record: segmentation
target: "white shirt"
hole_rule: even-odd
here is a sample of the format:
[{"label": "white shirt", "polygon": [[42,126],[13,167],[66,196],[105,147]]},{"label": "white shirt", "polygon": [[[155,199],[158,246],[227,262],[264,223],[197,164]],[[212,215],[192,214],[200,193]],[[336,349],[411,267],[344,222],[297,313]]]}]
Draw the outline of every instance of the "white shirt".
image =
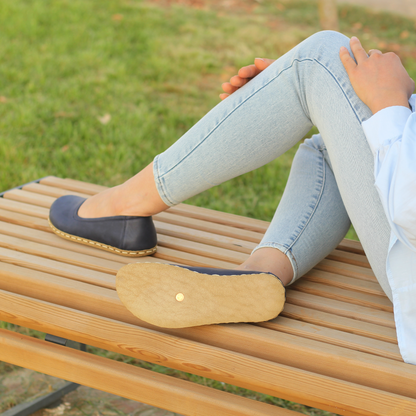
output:
[{"label": "white shirt", "polygon": [[412,95],[409,101],[413,111],[405,107],[400,106],[388,107],[378,112],[362,124],[367,139],[375,159],[375,185],[380,197],[391,228],[391,234],[386,266],[388,280],[392,291],[395,323],[400,352],[404,361],[416,365],[416,112],[416,95]]}]

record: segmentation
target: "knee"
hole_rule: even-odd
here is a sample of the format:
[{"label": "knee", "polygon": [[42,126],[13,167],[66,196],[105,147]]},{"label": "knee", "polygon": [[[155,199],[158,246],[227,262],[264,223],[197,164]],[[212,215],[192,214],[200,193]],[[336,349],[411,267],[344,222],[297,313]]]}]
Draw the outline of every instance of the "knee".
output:
[{"label": "knee", "polygon": [[342,45],[349,49],[349,38],[341,33],[333,31],[322,31],[314,34],[302,42],[301,55],[305,54],[306,55],[311,56],[312,55],[320,60],[322,59],[325,61],[334,59],[339,57],[339,51]]},{"label": "knee", "polygon": [[349,42],[349,38],[343,34],[342,33],[330,30],[326,30],[315,33],[308,38],[311,42],[324,45],[336,43],[343,44],[346,42],[348,43]]}]

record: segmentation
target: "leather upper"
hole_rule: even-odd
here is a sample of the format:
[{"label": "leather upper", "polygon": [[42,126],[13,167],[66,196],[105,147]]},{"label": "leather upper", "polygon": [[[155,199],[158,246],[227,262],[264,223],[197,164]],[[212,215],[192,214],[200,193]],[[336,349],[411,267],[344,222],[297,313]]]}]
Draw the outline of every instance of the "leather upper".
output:
[{"label": "leather upper", "polygon": [[96,218],[82,218],[78,216],[78,211],[85,198],[72,195],[68,195],[59,198],[53,203],[50,209],[49,219],[54,226],[59,230],[75,236],[81,237],[124,250],[138,251],[155,247],[157,243],[157,236],[152,217],[128,216],[119,216]]}]

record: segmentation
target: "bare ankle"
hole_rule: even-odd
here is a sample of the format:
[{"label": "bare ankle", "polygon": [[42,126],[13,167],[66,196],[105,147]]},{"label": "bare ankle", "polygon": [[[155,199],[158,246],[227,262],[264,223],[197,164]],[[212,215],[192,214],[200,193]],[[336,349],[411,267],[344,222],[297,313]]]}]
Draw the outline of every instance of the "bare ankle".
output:
[{"label": "bare ankle", "polygon": [[269,247],[265,247],[254,252],[246,261],[236,268],[237,270],[258,271],[272,273],[279,277],[285,286],[289,284],[293,277],[293,269],[289,259],[286,255],[277,249]]},{"label": "bare ankle", "polygon": [[104,191],[88,199],[81,207],[78,213],[81,217],[88,218],[123,215],[128,216],[151,216],[169,208],[160,197],[155,184],[153,176],[152,163],[139,173],[122,184]]}]

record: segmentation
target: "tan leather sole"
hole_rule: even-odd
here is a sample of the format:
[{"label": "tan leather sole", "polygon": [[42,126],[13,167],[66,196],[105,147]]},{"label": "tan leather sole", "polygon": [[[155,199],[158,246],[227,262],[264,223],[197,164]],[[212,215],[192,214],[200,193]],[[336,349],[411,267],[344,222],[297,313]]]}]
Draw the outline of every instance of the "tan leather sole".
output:
[{"label": "tan leather sole", "polygon": [[180,328],[211,324],[237,322],[259,322],[273,319],[282,311],[285,301],[285,289],[282,283],[274,276],[266,273],[224,276],[204,274],[182,268],[178,266],[155,263],[134,263],[122,267],[117,274],[116,286],[119,297],[128,310],[140,319],[157,326],[169,328]]},{"label": "tan leather sole", "polygon": [[49,218],[48,219],[49,224],[53,232],[57,235],[61,237],[69,240],[75,242],[97,248],[124,256],[131,257],[139,257],[146,256],[156,253],[157,247],[149,249],[137,251],[128,251],[124,250],[91,240],[69,234],[58,229],[52,224]]}]

